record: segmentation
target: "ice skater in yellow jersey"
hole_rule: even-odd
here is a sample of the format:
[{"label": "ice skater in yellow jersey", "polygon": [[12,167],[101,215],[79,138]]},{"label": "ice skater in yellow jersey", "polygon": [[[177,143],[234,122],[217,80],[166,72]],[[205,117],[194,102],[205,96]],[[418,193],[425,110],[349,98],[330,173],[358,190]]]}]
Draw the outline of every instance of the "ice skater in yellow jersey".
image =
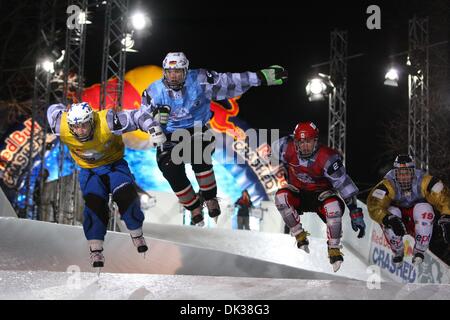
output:
[{"label": "ice skater in yellow jersey", "polygon": [[438,222],[442,229],[445,241],[450,244],[450,191],[439,179],[428,174],[421,170],[415,168],[413,159],[408,155],[400,155],[395,158],[394,168],[387,173],[382,181],[377,184],[369,193],[367,204],[370,217],[375,221],[380,224],[394,254],[393,261],[396,266],[400,266],[403,261],[404,251],[403,236],[407,233],[415,238],[413,263],[417,265],[423,262],[425,252],[428,248],[431,239],[433,228],[433,223],[435,216],[433,207],[437,209],[442,215]]},{"label": "ice skater in yellow jersey", "polygon": [[68,147],[71,155],[80,168],[79,181],[85,203],[83,229],[89,244],[91,263],[93,267],[104,267],[103,243],[109,218],[108,203],[110,192],[118,206],[121,216],[130,232],[133,243],[139,253],[143,253],[148,250],[142,230],[144,215],[140,208],[140,203],[133,178],[127,163],[124,159],[124,146],[121,134],[136,130],[148,131],[154,123],[151,117],[139,110],[115,112],[111,110],[93,111],[88,103],[84,102],[71,105],[68,109],[62,104],[55,104],[50,106],[47,111],[47,118],[51,129]]}]

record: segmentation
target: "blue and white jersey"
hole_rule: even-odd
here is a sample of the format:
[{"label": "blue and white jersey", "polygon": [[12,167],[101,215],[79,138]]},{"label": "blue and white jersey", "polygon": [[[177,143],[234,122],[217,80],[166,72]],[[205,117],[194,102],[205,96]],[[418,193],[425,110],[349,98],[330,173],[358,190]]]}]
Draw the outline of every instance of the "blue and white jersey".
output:
[{"label": "blue and white jersey", "polygon": [[210,104],[212,100],[217,101],[232,98],[241,95],[253,86],[259,86],[261,82],[255,72],[231,73],[220,73],[203,69],[197,69],[193,70],[188,70],[184,86],[181,90],[175,91],[167,87],[162,79],[154,82],[143,92],[142,97],[141,108],[151,115],[154,109],[160,105],[168,105],[171,109],[168,124],[161,126],[165,134],[171,133],[180,128],[191,128],[195,125],[205,125],[211,117]]},{"label": "blue and white jersey", "polygon": [[406,208],[413,207],[415,203],[426,201],[425,196],[422,191],[422,181],[426,173],[419,169],[414,169],[414,174],[412,182],[412,187],[410,191],[406,192],[403,191],[400,185],[397,181],[395,177],[395,171],[396,170],[392,169],[383,177],[390,182],[393,187],[395,192],[395,196],[393,200],[393,205]]}]

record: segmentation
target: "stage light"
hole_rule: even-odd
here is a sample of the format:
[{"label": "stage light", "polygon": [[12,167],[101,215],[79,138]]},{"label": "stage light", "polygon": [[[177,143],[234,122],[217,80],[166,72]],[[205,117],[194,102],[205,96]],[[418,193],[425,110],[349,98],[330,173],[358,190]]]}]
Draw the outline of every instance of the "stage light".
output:
[{"label": "stage light", "polygon": [[384,83],[385,85],[397,87],[398,85],[399,75],[397,69],[391,67],[386,74]]},{"label": "stage light", "polygon": [[324,74],[319,73],[317,77],[315,77],[308,81],[306,88],[306,92],[308,96],[309,101],[321,101],[325,99],[332,90],[334,86],[331,81],[329,76]]},{"label": "stage light", "polygon": [[146,17],[143,13],[139,12],[135,12],[131,17],[131,21],[132,25],[135,30],[141,30],[145,28],[148,24],[148,17]]},{"label": "stage light", "polygon": [[41,66],[45,72],[52,73],[54,73],[54,62],[50,61],[49,59],[45,59],[42,63]]},{"label": "stage light", "polygon": [[83,11],[81,11],[78,16],[78,24],[92,24],[92,22],[88,20],[87,19],[87,13]]}]

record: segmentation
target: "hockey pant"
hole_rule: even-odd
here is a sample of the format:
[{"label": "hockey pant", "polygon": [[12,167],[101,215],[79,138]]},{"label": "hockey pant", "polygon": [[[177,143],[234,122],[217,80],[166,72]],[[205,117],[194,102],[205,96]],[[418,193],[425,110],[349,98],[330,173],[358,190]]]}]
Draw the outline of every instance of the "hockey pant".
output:
[{"label": "hockey pant", "polygon": [[289,188],[284,188],[277,191],[275,198],[275,204],[285,223],[290,229],[292,235],[295,236],[304,230],[300,221],[300,214],[307,212],[316,212],[324,223],[326,223],[327,231],[328,247],[333,248],[340,248],[340,240],[342,236],[342,217],[344,210],[344,203],[333,191],[316,192],[296,191]]},{"label": "hockey pant", "polygon": [[[200,138],[195,144],[193,137],[186,143],[182,142],[167,144],[162,149],[158,148],[157,153],[157,159],[158,167],[176,195],[179,201],[186,209],[191,211],[200,205],[200,198],[195,192],[186,174],[185,165],[190,163],[194,172],[202,195],[205,201],[216,197],[217,193],[216,181],[213,169],[211,158],[214,151],[214,138],[212,137],[211,141],[204,141]],[[167,139],[170,140],[170,135]]]},{"label": "hockey pant", "polygon": [[91,169],[80,169],[79,180],[81,189],[85,203],[83,227],[87,240],[104,240],[109,220],[109,209],[108,204],[109,198],[109,194],[112,193],[113,201],[117,204],[121,218],[125,223],[129,230],[134,230],[142,227],[144,219],[144,215],[140,207],[140,201],[136,189],[133,178],[126,161],[123,159],[109,165],[106,165]]}]

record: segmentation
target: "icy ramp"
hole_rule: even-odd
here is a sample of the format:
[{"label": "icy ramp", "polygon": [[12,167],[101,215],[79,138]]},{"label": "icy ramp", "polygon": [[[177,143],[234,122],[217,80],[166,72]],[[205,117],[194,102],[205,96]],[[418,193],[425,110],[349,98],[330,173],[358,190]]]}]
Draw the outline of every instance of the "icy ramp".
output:
[{"label": "icy ramp", "polygon": [[[103,272],[108,273],[136,273],[178,275],[222,276],[245,277],[314,279],[337,280],[342,278],[336,275],[317,272],[244,256],[206,248],[197,247],[171,241],[160,240],[146,237],[150,249],[145,258],[138,254],[131,241],[129,235],[121,233],[108,232],[104,247],[104,252],[106,260]],[[87,243],[81,227],[62,225],[36,221],[10,218],[0,218],[0,270],[29,271],[62,271],[78,269],[83,272],[91,272],[93,268],[89,267]],[[190,228],[193,233],[191,237],[199,231],[194,227]]]},{"label": "icy ramp", "polygon": [[168,275],[122,274],[103,273],[98,278],[96,274],[88,273],[82,273],[75,276],[69,273],[61,272],[33,271],[29,272],[21,271],[0,271],[0,299],[86,299],[90,300],[101,299],[128,300],[126,299],[155,300],[175,299],[184,300],[282,300],[365,299],[379,300],[408,299],[448,299],[450,295],[450,285],[431,285],[388,283],[381,283],[380,288],[369,290],[364,281],[348,280],[311,280],[223,277]]},{"label": "icy ramp", "polygon": [[333,273],[332,268],[328,261],[326,239],[310,237],[310,255],[298,249],[295,244],[295,239],[290,235],[278,233],[268,233],[243,230],[232,230],[216,228],[202,228],[187,226],[148,223],[144,223],[143,229],[146,236],[176,242],[207,249],[239,255],[263,261],[275,263],[323,274],[336,275],[353,279],[366,280],[369,276],[367,263],[362,260],[360,256],[349,250],[344,246],[343,250],[344,256],[344,262],[337,273]]},{"label": "icy ramp", "polygon": [[17,218],[17,216],[11,204],[6,196],[3,191],[1,187],[0,188],[0,217],[13,217]]}]

